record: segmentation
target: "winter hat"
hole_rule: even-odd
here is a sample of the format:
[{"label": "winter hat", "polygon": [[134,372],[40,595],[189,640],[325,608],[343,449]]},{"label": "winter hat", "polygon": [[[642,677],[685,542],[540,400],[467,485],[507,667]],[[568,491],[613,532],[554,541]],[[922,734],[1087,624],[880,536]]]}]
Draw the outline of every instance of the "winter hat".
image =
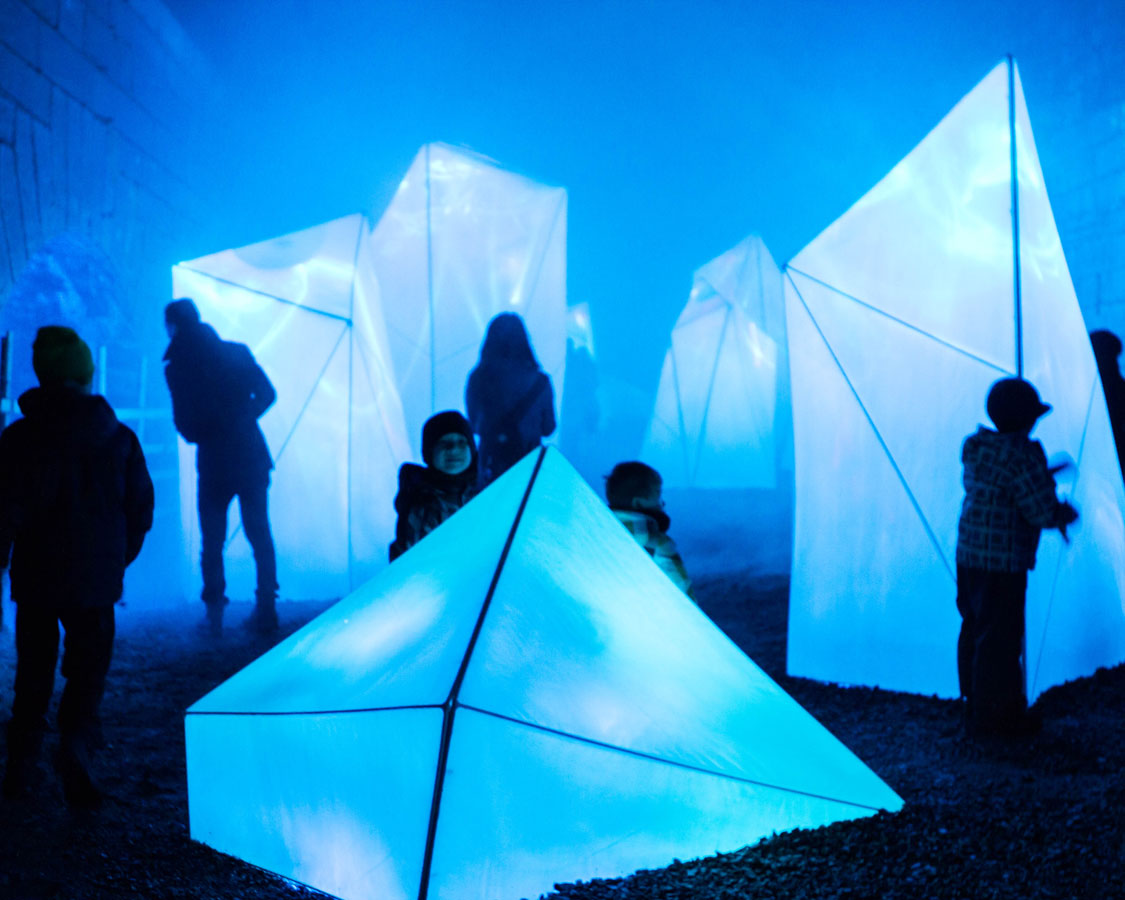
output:
[{"label": "winter hat", "polygon": [[1051,410],[1051,406],[1043,403],[1033,385],[1021,378],[1006,378],[995,382],[990,389],[986,406],[988,414],[1000,432],[1016,432],[1030,426],[1042,416]]},{"label": "winter hat", "polygon": [[422,457],[427,466],[432,465],[432,454],[435,446],[440,439],[449,433],[456,433],[464,435],[469,443],[474,463],[476,458],[476,447],[475,442],[470,424],[461,413],[454,410],[447,410],[436,414],[428,419],[424,424],[422,436]]},{"label": "winter hat", "polygon": [[34,371],[42,385],[60,385],[68,381],[83,385],[90,384],[95,368],[90,348],[73,329],[65,326],[52,325],[39,328],[32,349],[32,362]]},{"label": "winter hat", "polygon": [[177,298],[165,306],[165,322],[173,324],[179,327],[188,326],[200,323],[200,315],[197,307],[190,298]]}]

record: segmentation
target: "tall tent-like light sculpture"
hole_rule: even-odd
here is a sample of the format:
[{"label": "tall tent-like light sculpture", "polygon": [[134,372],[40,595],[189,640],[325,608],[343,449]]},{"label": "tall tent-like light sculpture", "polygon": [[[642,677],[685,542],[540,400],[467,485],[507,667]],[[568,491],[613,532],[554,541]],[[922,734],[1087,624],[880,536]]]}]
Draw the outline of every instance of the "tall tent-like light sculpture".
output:
[{"label": "tall tent-like light sculpture", "polygon": [[781,273],[760,237],[752,235],[697,271],[687,304],[676,322],[661,373],[654,412],[643,446],[642,458],[660,471],[667,487],[695,489],[772,489],[779,484],[779,467],[786,463],[790,443],[784,301]]},{"label": "tall tent-like light sculpture", "polygon": [[539,361],[552,380],[558,405],[563,389],[566,353],[566,191],[518,175],[475,153],[433,142],[420,150],[371,236],[371,256],[382,299],[382,313],[411,445],[418,451],[422,424],[434,411],[463,408],[466,377],[476,363],[487,324],[496,313],[513,312],[523,316]]},{"label": "tall tent-like light sculpture", "polygon": [[[370,256],[368,224],[357,214],[283,237],[181,263],[173,268],[173,295],[193,297],[203,317],[224,339],[246,343],[276,387],[278,400],[260,421],[276,464],[270,495],[271,521],[278,557],[279,579],[286,597],[341,597],[385,564],[387,543],[394,530],[394,479],[399,463],[411,457],[401,404],[389,356]],[[225,561],[230,594],[249,595],[255,586],[252,556],[234,506]],[[180,474],[182,521],[188,553],[197,560],[199,549],[194,448],[181,441]]]},{"label": "tall tent-like light sculpture", "polygon": [[1057,532],[1044,532],[1027,593],[1025,671],[1029,701],[1050,687],[1125,660],[1125,536],[1122,521],[1125,499],[1102,389],[1050,207],[1016,67],[1011,59],[995,67],[900,164],[788,264],[785,276],[795,432],[796,510],[787,667],[792,675],[950,697],[958,695],[956,668],[955,547],[961,499],[960,443],[986,419],[984,398],[995,379],[1018,375],[1030,380],[1054,409],[1034,431],[1050,456],[1069,455],[1077,469],[1059,485],[1083,514],[1066,544]]},{"label": "tall tent-like light sculpture", "polygon": [[763,835],[901,808],[900,798],[759,669],[665,577],[557,451],[547,447],[520,463],[381,574],[193,705],[185,717],[191,837],[227,853],[348,900],[534,897],[567,879],[611,876],[743,846]]}]

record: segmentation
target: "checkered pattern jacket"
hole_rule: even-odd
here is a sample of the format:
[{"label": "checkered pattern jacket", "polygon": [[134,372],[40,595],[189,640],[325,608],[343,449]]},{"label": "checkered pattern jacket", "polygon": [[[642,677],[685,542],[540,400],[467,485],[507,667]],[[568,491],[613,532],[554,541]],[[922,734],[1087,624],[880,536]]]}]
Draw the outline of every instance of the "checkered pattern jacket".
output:
[{"label": "checkered pattern jacket", "polygon": [[1059,506],[1054,479],[1050,473],[1042,445],[1020,434],[1001,433],[983,427],[966,439],[962,449],[964,497],[959,523],[956,559],[958,565],[986,571],[1019,573],[1034,568],[1041,529],[1057,525]]},{"label": "checkered pattern jacket", "polygon": [[638,511],[611,509],[613,513],[626,528],[637,542],[652,556],[657,565],[681,591],[694,600],[691,582],[675,543],[660,527],[655,518]]}]

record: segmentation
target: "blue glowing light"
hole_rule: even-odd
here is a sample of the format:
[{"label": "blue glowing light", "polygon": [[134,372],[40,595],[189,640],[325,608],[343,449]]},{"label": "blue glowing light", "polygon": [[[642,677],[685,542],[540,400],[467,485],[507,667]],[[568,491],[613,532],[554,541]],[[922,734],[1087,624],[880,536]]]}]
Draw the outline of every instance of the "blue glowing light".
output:
[{"label": "blue glowing light", "polygon": [[[788,670],[794,675],[951,697],[959,695],[956,670],[955,544],[961,499],[959,446],[964,437],[986,422],[984,399],[993,380],[1022,371],[1055,409],[1035,430],[1050,454],[1068,454],[1079,463],[1077,480],[1066,489],[1083,514],[1067,545],[1056,532],[1045,532],[1027,595],[1027,694],[1031,702],[1048,687],[1125,660],[1125,532],[1121,521],[1125,499],[1096,368],[1047,198],[1018,76],[1004,63],[996,67],[897,167],[793,259],[785,271],[795,438],[796,514],[789,625]],[[1020,218],[1018,243],[1021,304],[1015,302],[1011,136],[1015,135]]]},{"label": "blue glowing light", "polygon": [[[556,450],[528,457],[381,574],[192,706],[186,720],[191,836],[220,850],[347,899],[419,897],[426,846],[432,846],[428,896],[467,898],[539,896],[558,881],[608,876],[743,846],[763,835],[901,808],[898,796],[764,674],[669,581]],[[436,821],[429,819],[439,770],[443,775]],[[451,730],[442,755],[443,714]],[[441,707],[455,693],[452,711]]]}]

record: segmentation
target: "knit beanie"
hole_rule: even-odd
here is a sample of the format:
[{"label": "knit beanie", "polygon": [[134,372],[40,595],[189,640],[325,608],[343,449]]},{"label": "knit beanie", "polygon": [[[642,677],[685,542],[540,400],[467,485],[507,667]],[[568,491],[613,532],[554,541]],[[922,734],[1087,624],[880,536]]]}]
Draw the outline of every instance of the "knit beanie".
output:
[{"label": "knit beanie", "polygon": [[190,298],[177,298],[165,306],[165,321],[179,327],[190,326],[200,322],[200,315],[197,307]]},{"label": "knit beanie", "polygon": [[34,371],[42,385],[60,385],[68,381],[83,385],[90,384],[95,368],[90,348],[71,327],[53,325],[39,328],[33,346],[32,362]]},{"label": "knit beanie", "polygon": [[428,419],[424,424],[422,436],[422,457],[427,466],[431,466],[433,449],[439,440],[446,435],[452,433],[458,433],[464,435],[469,443],[474,462],[476,457],[476,446],[470,424],[461,413],[454,410],[447,410],[436,414]]}]

